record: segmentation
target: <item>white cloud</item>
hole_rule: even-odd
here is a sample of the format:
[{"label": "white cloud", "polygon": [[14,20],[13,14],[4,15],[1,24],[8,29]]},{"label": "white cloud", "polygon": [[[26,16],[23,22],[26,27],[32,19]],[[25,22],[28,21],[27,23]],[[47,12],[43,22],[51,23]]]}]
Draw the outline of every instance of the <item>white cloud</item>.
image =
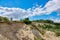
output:
[{"label": "white cloud", "polygon": [[60,23],[60,19],[55,19],[55,22]]},{"label": "white cloud", "polygon": [[45,10],[48,14],[52,12],[58,10],[56,9],[60,9],[60,1],[58,0],[52,0],[48,2],[45,6],[46,10]]},{"label": "white cloud", "polygon": [[57,12],[58,13],[57,16],[60,16],[60,9],[58,9]]},{"label": "white cloud", "polygon": [[50,0],[50,2],[49,0],[43,8],[41,6],[37,6],[36,9],[34,6],[34,10],[32,7],[31,11],[32,9],[32,13],[33,17],[35,15],[44,15],[42,14],[48,15],[55,11],[58,12],[57,10],[60,9],[60,1],[58,0]]},{"label": "white cloud", "polygon": [[60,23],[60,19],[58,18],[54,18],[56,19],[52,18],[49,20],[53,20],[55,22]]},{"label": "white cloud", "polygon": [[17,19],[23,17],[25,14],[26,16],[26,10],[19,8],[10,8],[4,7],[0,7],[0,16],[6,16],[10,18],[13,17],[11,18],[16,18]]},{"label": "white cloud", "polygon": [[49,18],[48,19],[58,23],[60,23],[60,18],[54,18],[54,16],[52,16]]},{"label": "white cloud", "polygon": [[0,7],[0,16],[5,16],[9,18],[11,18],[11,17],[15,19],[25,18],[28,17],[38,15],[48,15],[52,13],[54,11],[55,11],[59,12],[56,10],[60,9],[60,0],[52,0],[48,1],[46,5],[42,8],[41,6],[33,7],[26,10],[21,8],[12,8],[4,7]]}]

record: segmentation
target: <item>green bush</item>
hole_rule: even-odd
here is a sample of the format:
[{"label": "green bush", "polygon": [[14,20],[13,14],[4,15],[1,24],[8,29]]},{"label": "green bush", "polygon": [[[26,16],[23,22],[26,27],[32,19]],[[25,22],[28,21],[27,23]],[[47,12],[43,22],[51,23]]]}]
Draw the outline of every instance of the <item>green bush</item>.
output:
[{"label": "green bush", "polygon": [[22,21],[26,24],[31,24],[31,20],[30,22],[29,18],[26,18]]},{"label": "green bush", "polygon": [[55,23],[51,20],[46,20],[43,22],[48,23]]},{"label": "green bush", "polygon": [[60,36],[60,29],[55,29],[55,32],[57,36]]},{"label": "green bush", "polygon": [[2,21],[2,17],[0,15],[0,21]]},{"label": "green bush", "polygon": [[0,21],[7,22],[5,21],[9,21],[10,20],[6,17],[1,17],[0,15]]},{"label": "green bush", "polygon": [[55,23],[51,20],[44,20],[40,19],[42,20],[33,20],[33,22],[37,22],[46,23]]},{"label": "green bush", "polygon": [[4,17],[3,18],[4,22],[8,22],[10,20],[8,18]]}]

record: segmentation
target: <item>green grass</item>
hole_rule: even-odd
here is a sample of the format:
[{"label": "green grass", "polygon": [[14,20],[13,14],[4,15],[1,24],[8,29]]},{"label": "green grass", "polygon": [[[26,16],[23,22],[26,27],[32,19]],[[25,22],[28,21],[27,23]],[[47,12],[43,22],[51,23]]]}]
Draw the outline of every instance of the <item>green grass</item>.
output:
[{"label": "green grass", "polygon": [[56,33],[57,36],[60,36],[60,25],[56,25],[53,27],[54,26],[51,26],[55,24],[49,25],[51,24],[47,25],[46,24],[42,25],[37,25],[39,26],[32,25],[43,35],[45,32],[45,30],[48,30]]},{"label": "green grass", "polygon": [[38,39],[35,35],[34,40],[45,40],[41,38]]}]

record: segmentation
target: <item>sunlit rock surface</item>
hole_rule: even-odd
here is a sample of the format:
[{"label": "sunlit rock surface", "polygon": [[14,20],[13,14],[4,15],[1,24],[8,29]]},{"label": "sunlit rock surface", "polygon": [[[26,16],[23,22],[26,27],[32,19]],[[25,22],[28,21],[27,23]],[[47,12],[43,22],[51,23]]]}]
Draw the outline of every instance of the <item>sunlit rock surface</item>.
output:
[{"label": "sunlit rock surface", "polygon": [[55,33],[50,31],[46,31],[46,33],[44,35],[46,40],[60,40],[60,37],[57,37]]},{"label": "sunlit rock surface", "polygon": [[0,40],[10,40],[6,37],[4,37],[4,36],[0,34]]},{"label": "sunlit rock surface", "polygon": [[34,36],[29,27],[27,26],[25,26],[21,29],[20,29],[16,35],[20,40],[34,40]]},{"label": "sunlit rock surface", "polygon": [[0,23],[0,40],[34,40],[34,36],[30,29],[30,27],[25,25],[21,23]]}]

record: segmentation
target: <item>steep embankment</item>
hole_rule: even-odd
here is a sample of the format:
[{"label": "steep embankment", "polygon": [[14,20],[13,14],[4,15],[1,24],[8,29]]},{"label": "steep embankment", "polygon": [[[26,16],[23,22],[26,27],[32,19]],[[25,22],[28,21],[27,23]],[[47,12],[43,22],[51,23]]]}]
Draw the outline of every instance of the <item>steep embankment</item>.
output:
[{"label": "steep embankment", "polygon": [[[0,22],[0,40],[60,40],[60,25],[56,25],[58,26],[54,25],[56,24],[44,23],[32,22],[31,24],[27,25],[23,23],[19,22]],[[57,37],[57,35],[58,35],[58,36]]]},{"label": "steep embankment", "polygon": [[59,35],[60,35],[60,31],[57,30],[60,30],[60,28],[57,27],[60,27],[60,25],[58,26],[54,24],[47,23],[43,23],[33,22],[30,26],[32,31],[35,36],[35,40],[60,40],[60,36],[56,36]]},{"label": "steep embankment", "polygon": [[3,22],[1,23],[0,24],[0,34],[11,40],[17,40],[17,39],[16,35],[15,35],[17,31],[21,28],[22,25],[19,23],[9,23]]},{"label": "steep embankment", "polygon": [[[15,22],[17,23],[13,22],[10,23],[2,22],[0,24],[0,40],[34,40],[34,35],[33,34],[27,26],[23,23],[19,23]],[[30,35],[30,36],[29,37],[29,35]],[[33,37],[30,37],[31,36]]]}]

